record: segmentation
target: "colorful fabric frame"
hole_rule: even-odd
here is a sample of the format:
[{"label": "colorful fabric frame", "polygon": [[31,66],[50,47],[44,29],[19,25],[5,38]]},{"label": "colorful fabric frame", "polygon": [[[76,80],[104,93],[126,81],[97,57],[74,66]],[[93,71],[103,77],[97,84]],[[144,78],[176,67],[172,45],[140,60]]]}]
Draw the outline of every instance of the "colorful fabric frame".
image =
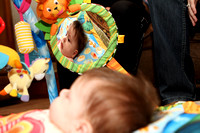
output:
[{"label": "colorful fabric frame", "polygon": [[[82,23],[83,26],[85,30],[85,32],[88,38],[88,41],[84,50],[74,59],[74,63],[81,64],[85,64],[92,63],[96,61],[103,56],[104,53],[107,48],[106,48],[101,39],[98,35],[94,29],[93,23],[91,21],[89,17],[85,11],[82,11],[80,12],[74,16],[65,18],[65,19],[60,26],[59,31],[58,29],[57,40],[59,43],[59,40],[66,36],[67,32],[68,29],[71,23],[73,23],[73,21],[77,20]],[[60,47],[58,42],[58,48]],[[87,18],[87,20],[84,19]]]},{"label": "colorful fabric frame", "polygon": [[[109,28],[110,34],[110,41],[106,51],[105,52],[101,58],[96,61],[92,63],[80,64],[74,63],[70,61],[65,57],[62,54],[59,49],[57,45],[57,36],[55,35],[51,37],[50,43],[53,53],[58,61],[65,67],[74,72],[81,73],[89,69],[101,67],[105,66],[110,59],[112,59],[112,55],[114,54],[116,46],[117,46],[118,42],[117,43],[118,39],[117,27],[115,22],[110,12],[109,12],[102,6],[101,6],[94,4],[85,4],[85,3],[81,5],[81,11],[89,11],[95,13],[101,17],[105,20]],[[60,25],[64,19],[58,19],[57,25]]]}]

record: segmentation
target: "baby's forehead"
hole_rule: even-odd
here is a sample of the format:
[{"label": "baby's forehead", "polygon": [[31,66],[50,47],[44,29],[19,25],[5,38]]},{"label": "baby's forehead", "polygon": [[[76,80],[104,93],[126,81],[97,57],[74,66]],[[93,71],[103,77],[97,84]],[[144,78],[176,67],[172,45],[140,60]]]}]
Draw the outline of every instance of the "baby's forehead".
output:
[{"label": "baby's forehead", "polygon": [[84,88],[82,90],[86,91],[90,90],[91,91],[95,90],[95,88],[98,88],[96,87],[102,85],[100,84],[104,84],[107,82],[102,80],[102,79],[96,77],[92,77],[84,76],[85,75],[81,76],[77,79],[76,84],[79,84],[81,88]]},{"label": "baby's forehead", "polygon": [[75,29],[75,23],[73,22],[69,25],[68,29],[71,28],[71,29]]},{"label": "baby's forehead", "polygon": [[70,24],[70,26],[69,26],[67,31],[68,33],[69,34],[74,37],[76,37],[77,32],[78,32],[74,25],[72,24],[74,23]]}]

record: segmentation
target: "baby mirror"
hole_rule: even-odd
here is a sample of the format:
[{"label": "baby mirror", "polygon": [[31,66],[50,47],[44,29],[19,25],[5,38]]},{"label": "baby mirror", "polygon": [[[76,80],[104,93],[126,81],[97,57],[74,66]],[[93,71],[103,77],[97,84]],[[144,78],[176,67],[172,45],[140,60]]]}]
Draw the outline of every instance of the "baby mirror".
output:
[{"label": "baby mirror", "polygon": [[[71,15],[70,16],[66,18],[58,19],[58,22],[55,24],[59,27],[56,34],[50,38],[50,45],[53,52],[53,53],[58,61],[60,63],[65,67],[74,72],[81,73],[89,69],[100,67],[102,67],[106,65],[112,57],[115,52],[116,47],[118,43],[117,44],[118,35],[117,31],[117,27],[113,18],[110,12],[107,11],[104,7],[94,4],[82,4],[81,9],[78,13]],[[63,55],[63,45],[66,45],[63,40],[69,35],[73,36],[72,35],[72,31],[71,33],[70,28],[72,26],[75,21],[79,21],[81,23],[87,38],[86,46],[84,47],[83,51],[74,57],[71,61],[67,56]],[[72,41],[74,38],[70,38],[70,36],[68,41]]]}]

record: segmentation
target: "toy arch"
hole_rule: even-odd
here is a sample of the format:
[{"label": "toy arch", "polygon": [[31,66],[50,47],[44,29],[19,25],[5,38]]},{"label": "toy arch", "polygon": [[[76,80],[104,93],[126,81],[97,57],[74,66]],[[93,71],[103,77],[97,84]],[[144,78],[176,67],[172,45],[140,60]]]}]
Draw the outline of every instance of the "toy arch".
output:
[{"label": "toy arch", "polygon": [[[107,49],[103,55],[103,56],[99,58],[99,59],[92,63],[84,64],[77,64],[68,60],[60,51],[57,45],[57,36],[55,35],[51,37],[50,41],[50,45],[53,52],[53,53],[58,61],[60,63],[65,67],[74,72],[81,73],[89,69],[101,67],[105,66],[112,58],[112,57],[116,50],[116,46],[118,45],[118,36],[117,27],[114,19],[113,18],[111,13],[106,10],[103,6],[101,6],[94,4],[88,4],[84,3],[82,4],[81,5],[81,10],[79,11],[89,11],[93,13],[95,13],[104,19],[107,24],[109,28],[110,36],[110,40]],[[58,21],[56,24],[59,26],[65,18],[61,19],[58,19]],[[57,31],[58,33],[58,30]]]}]

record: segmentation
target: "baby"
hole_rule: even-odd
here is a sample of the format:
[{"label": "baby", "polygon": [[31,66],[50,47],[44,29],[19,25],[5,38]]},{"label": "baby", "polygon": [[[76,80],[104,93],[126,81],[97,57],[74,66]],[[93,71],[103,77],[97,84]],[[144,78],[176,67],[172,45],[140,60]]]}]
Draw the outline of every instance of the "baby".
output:
[{"label": "baby", "polygon": [[81,23],[79,21],[75,21],[69,26],[66,36],[59,40],[58,44],[60,45],[60,50],[63,55],[71,61],[73,61],[73,60],[78,54],[82,52],[86,45],[87,41],[88,40]]},{"label": "baby", "polygon": [[[31,120],[33,126],[30,127],[34,129],[37,124],[40,131],[53,132],[76,133],[130,133],[135,130],[139,128],[143,127],[149,123],[155,107],[158,105],[158,97],[155,88],[141,76],[137,77],[133,77],[126,75],[120,73],[107,68],[99,68],[95,69],[89,70],[82,75],[78,77],[72,85],[70,89],[63,89],[58,97],[54,100],[50,106],[49,110],[33,112],[28,112],[22,117],[17,117],[20,121],[14,120],[17,122],[21,121],[25,119],[26,121]],[[46,114],[46,118],[48,118],[49,123],[45,123],[46,119],[40,115],[41,113]],[[34,117],[35,115],[37,122],[34,122],[34,119],[30,119],[30,117]],[[13,119],[13,116],[7,119]],[[45,127],[45,130],[40,129]]]},{"label": "baby", "polygon": [[70,90],[64,89],[61,91],[59,97],[54,100],[50,107],[50,119],[58,128],[67,133],[70,132],[74,133],[78,132],[89,133],[130,133],[135,130],[148,124],[152,115],[155,106],[158,105],[158,99],[157,94],[155,90],[152,85],[141,77],[131,77],[109,69],[107,68],[100,68],[87,71],[74,82],[71,87]]}]

